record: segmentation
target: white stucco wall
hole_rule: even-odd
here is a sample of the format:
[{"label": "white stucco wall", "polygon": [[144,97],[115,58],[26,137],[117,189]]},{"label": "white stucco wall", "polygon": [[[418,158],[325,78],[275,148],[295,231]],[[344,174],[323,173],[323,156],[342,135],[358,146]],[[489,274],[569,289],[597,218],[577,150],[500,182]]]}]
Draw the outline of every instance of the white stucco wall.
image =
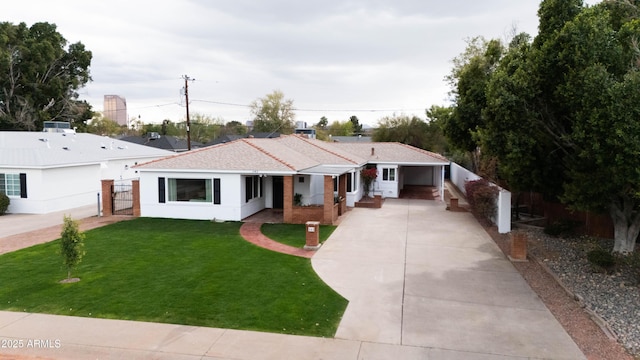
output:
[{"label": "white stucco wall", "polygon": [[[243,179],[237,174],[221,174],[201,172],[184,173],[139,171],[140,179],[140,193],[141,216],[146,217],[174,218],[187,219],[211,220],[216,219],[232,221],[241,221],[244,213],[249,212],[252,205],[244,205]],[[165,195],[166,203],[159,203],[158,177],[171,178],[211,179],[219,178],[221,185],[221,204],[194,202],[170,202],[168,196],[168,182],[165,188]]]},{"label": "white stucco wall", "polygon": [[[400,177],[399,170],[397,165],[383,165],[377,164],[378,175],[374,184],[375,194],[381,194],[383,198],[389,197],[390,198],[397,198],[399,195],[399,183]],[[395,181],[383,181],[383,168],[395,169]]]},{"label": "white stucco wall", "polygon": [[100,191],[100,168],[99,164],[60,168],[40,169],[10,169],[6,168],[0,169],[0,173],[25,173],[27,178],[27,198],[10,197],[11,203],[8,210],[9,213],[21,213],[42,214],[70,209],[84,206],[97,204],[97,196]]},{"label": "white stucco wall", "polygon": [[[308,205],[315,204],[315,189],[312,182],[312,176],[308,175],[294,175],[293,178],[293,190],[294,194],[298,193],[302,195],[301,201],[302,205]],[[299,181],[302,179],[303,183]]]},{"label": "white stucco wall", "polygon": [[[492,183],[495,186],[499,189],[499,195],[496,201],[497,210],[496,212],[496,216],[492,219],[497,226],[499,233],[507,233],[511,231],[511,193],[507,190],[500,187]],[[451,163],[450,174],[451,182],[456,185],[457,188],[466,195],[465,182],[479,180],[481,177],[470,171],[455,163]]]}]

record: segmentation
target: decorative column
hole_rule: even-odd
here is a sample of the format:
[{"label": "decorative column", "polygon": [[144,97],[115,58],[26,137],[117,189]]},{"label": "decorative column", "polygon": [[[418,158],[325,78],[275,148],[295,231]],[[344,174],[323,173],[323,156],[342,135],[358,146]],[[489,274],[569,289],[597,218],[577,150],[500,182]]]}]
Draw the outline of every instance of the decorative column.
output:
[{"label": "decorative column", "polygon": [[283,222],[288,224],[293,223],[293,176],[284,176],[283,179]]},{"label": "decorative column", "polygon": [[329,175],[324,175],[324,190],[323,213],[323,224],[333,224],[334,197],[333,194],[333,177]]},{"label": "decorative column", "polygon": [[343,215],[346,211],[346,206],[347,184],[347,176],[347,174],[340,175],[338,182],[338,195],[340,199],[339,208],[339,215]]}]

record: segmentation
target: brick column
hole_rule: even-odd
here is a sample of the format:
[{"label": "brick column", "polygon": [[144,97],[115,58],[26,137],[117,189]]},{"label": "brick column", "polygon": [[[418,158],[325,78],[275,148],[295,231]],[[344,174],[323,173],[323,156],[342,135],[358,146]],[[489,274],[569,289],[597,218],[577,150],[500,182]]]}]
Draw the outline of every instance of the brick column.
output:
[{"label": "brick column", "polygon": [[324,190],[323,213],[323,224],[333,224],[333,220],[334,198],[333,193],[333,178],[329,175],[324,175]]},{"label": "brick column", "polygon": [[102,206],[103,216],[113,216],[112,201],[112,189],[114,184],[114,180],[102,180],[102,187],[101,185],[102,193]]},{"label": "brick column", "polygon": [[133,216],[136,217],[140,217],[141,215],[140,202],[140,186],[139,181],[137,178],[136,180],[132,180],[132,196]]},{"label": "brick column", "polygon": [[527,233],[520,231],[511,232],[510,241],[510,249],[509,260],[516,262],[527,262]]},{"label": "brick column", "polygon": [[284,176],[283,179],[283,223],[293,223],[293,176]]},{"label": "brick column", "polygon": [[346,207],[347,185],[347,174],[342,174],[344,175],[340,175],[339,179],[338,188],[338,194],[341,199],[344,199],[344,201],[341,201],[339,205],[339,215],[343,215],[346,211]]}]

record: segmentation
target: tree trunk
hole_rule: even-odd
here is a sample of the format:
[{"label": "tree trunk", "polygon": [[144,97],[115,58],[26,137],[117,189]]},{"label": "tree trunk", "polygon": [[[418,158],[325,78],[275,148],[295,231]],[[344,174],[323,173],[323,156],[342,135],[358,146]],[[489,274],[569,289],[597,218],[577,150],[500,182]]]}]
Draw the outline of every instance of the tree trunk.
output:
[{"label": "tree trunk", "polygon": [[640,213],[636,208],[636,201],[628,197],[622,197],[612,202],[610,209],[610,213],[614,226],[614,247],[613,252],[616,253],[627,254],[634,251],[636,240],[640,231]]}]

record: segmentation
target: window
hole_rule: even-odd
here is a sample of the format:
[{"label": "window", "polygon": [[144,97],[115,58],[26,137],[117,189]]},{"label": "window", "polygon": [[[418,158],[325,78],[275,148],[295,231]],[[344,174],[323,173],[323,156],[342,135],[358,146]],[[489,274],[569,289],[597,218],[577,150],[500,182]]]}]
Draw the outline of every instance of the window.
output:
[{"label": "window", "polygon": [[253,199],[261,197],[261,177],[257,176],[249,176],[245,177],[245,197],[246,203]]},{"label": "window", "polygon": [[347,187],[346,191],[349,192],[353,192],[354,188],[353,177],[353,173],[347,173]]},{"label": "window", "polygon": [[211,179],[178,179],[170,178],[168,181],[168,201],[189,202],[212,202],[212,183]]},{"label": "window", "polygon": [[384,181],[395,181],[395,177],[396,169],[394,168],[383,168],[382,170],[383,174],[382,179]]},{"label": "window", "polygon": [[0,174],[0,193],[4,193],[8,196],[11,196],[25,198],[27,197],[26,174]]}]

